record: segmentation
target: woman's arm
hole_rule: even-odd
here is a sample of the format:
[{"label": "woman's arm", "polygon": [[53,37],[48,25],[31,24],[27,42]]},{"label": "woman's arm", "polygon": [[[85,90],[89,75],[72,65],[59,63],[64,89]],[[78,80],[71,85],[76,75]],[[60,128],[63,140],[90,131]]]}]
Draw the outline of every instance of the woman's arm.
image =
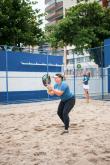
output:
[{"label": "woman's arm", "polygon": [[65,92],[63,91],[62,91],[55,89],[50,85],[48,85],[49,92],[51,95],[55,95],[54,94],[58,96],[60,96]]},{"label": "woman's arm", "polygon": [[54,95],[54,92],[51,90],[47,90],[47,93],[52,96]]},{"label": "woman's arm", "polygon": [[61,91],[56,89],[52,89],[52,90],[54,93],[55,94],[58,96],[61,96],[64,92],[65,91]]}]

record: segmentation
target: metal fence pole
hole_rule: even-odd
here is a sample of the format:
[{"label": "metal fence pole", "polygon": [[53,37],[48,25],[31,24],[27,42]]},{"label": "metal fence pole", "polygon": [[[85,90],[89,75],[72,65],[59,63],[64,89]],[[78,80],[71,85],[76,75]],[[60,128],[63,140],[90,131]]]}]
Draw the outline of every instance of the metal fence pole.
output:
[{"label": "metal fence pole", "polygon": [[104,85],[103,80],[104,76],[103,71],[103,61],[104,63],[103,59],[104,61],[103,54],[103,47],[101,45],[101,72],[102,84],[102,101],[104,98]]},{"label": "metal fence pole", "polygon": [[6,101],[8,105],[9,101],[9,94],[8,91],[9,93],[8,84],[8,58],[7,49],[7,45],[5,49],[6,57]]},{"label": "metal fence pole", "polygon": [[[47,56],[47,75],[49,71],[49,69],[48,66],[49,68],[48,64],[49,60],[48,57],[48,53]],[[50,96],[49,95],[48,93],[48,100]]]}]

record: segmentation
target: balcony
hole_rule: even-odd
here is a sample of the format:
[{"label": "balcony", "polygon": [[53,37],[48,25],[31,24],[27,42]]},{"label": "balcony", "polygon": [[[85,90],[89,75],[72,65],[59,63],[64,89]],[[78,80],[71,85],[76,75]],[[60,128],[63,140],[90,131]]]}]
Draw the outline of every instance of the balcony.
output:
[{"label": "balcony", "polygon": [[52,0],[45,0],[45,4],[46,4]]},{"label": "balcony", "polygon": [[63,16],[63,10],[58,10],[60,11],[56,11],[55,18],[56,19],[62,16]]},{"label": "balcony", "polygon": [[53,4],[45,8],[45,11],[48,12],[50,10],[55,10],[56,6],[56,4],[54,2]]},{"label": "balcony", "polygon": [[59,3],[54,3],[51,5],[45,8],[45,11],[48,12],[50,10],[60,10],[58,9],[63,8],[63,2],[57,2]]},{"label": "balcony", "polygon": [[58,10],[60,11],[54,11],[53,13],[49,14],[45,17],[46,20],[50,21],[54,22],[52,21],[59,19],[57,18],[63,17],[63,10]]},{"label": "balcony", "polygon": [[46,15],[45,19],[48,20],[53,19],[54,18],[56,13],[55,14],[55,10],[53,13]]},{"label": "balcony", "polygon": [[63,8],[63,2],[59,2],[57,3],[56,4],[56,11],[60,9],[61,8]]}]

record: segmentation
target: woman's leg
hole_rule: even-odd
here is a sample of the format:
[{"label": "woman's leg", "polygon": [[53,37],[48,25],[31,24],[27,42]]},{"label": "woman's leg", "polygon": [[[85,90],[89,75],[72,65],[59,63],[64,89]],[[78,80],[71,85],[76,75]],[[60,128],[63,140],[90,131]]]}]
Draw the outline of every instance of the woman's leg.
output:
[{"label": "woman's leg", "polygon": [[84,89],[86,100],[88,104],[89,101],[89,93],[88,89]]},{"label": "woman's leg", "polygon": [[58,109],[57,113],[60,118],[64,124],[63,115],[64,102],[60,101],[58,108]]},{"label": "woman's leg", "polygon": [[90,98],[89,94],[89,90],[87,90],[87,95],[88,103]]},{"label": "woman's leg", "polygon": [[68,130],[69,126],[70,119],[69,118],[69,112],[71,111],[75,104],[75,99],[71,99],[67,101],[66,100],[65,105],[63,111],[63,118],[65,126],[65,130]]}]

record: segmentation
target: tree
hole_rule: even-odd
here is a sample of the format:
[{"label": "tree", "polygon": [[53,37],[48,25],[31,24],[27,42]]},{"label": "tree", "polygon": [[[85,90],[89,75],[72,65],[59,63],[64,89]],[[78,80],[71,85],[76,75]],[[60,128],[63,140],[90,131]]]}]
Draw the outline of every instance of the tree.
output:
[{"label": "tree", "polygon": [[43,33],[39,26],[42,22],[41,18],[41,14],[39,14],[39,10],[37,9],[33,9],[32,6],[33,2],[34,4],[38,3],[33,1],[27,0],[0,0],[0,45],[5,45],[3,44],[12,45],[20,45],[20,43],[21,43],[25,45],[34,45],[38,44],[42,41]]},{"label": "tree", "polygon": [[[55,24],[55,30],[51,32],[51,37],[55,37],[54,38],[58,44],[58,46],[60,42],[64,44],[62,45],[74,45],[75,47],[75,51],[79,52],[83,52],[83,50],[96,47],[99,47],[103,45],[104,39],[110,37],[110,8],[106,8],[102,7],[99,3],[95,2],[91,3],[86,3],[80,4],[76,6],[71,7],[66,13],[66,17],[60,21],[56,26]],[[101,56],[101,52],[98,58],[93,50],[88,52],[92,53],[91,54],[91,59],[92,57],[95,61],[97,63],[100,65]],[[98,53],[100,52],[98,49]]]}]

